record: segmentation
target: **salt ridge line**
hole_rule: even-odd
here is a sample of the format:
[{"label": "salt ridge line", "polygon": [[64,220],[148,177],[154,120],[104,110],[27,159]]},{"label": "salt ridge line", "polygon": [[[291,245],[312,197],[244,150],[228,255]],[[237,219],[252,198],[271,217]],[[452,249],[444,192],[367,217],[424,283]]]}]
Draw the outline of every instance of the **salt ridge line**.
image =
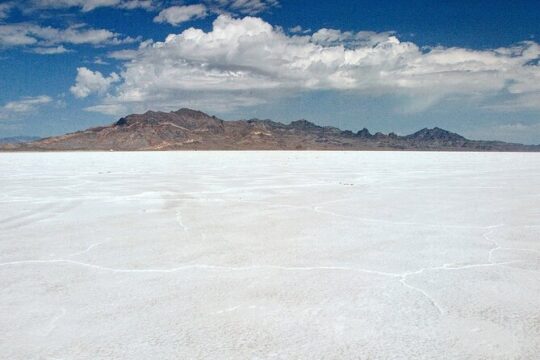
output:
[{"label": "salt ridge line", "polygon": [[534,249],[522,248],[505,247],[501,246],[500,245],[499,243],[489,237],[489,235],[493,232],[493,228],[491,230],[483,234],[482,235],[484,239],[492,243],[494,246],[493,248],[489,250],[488,257],[488,262],[490,263],[494,263],[493,256],[495,252],[503,250],[511,251],[515,251],[528,252],[535,253],[540,255],[540,251]]},{"label": "salt ridge line", "polygon": [[492,243],[493,244],[493,248],[490,249],[488,253],[488,261],[489,263],[493,263],[493,253],[498,250],[501,249],[500,245],[494,240],[489,237],[489,236],[493,231],[493,229],[490,230],[482,234],[482,237],[487,241]]},{"label": "salt ridge line", "polygon": [[433,224],[427,223],[403,222],[390,221],[381,219],[358,217],[350,215],[341,214],[326,210],[321,210],[321,206],[317,206],[312,209],[316,212],[323,214],[350,219],[358,220],[359,221],[379,223],[396,225],[413,226],[436,227],[450,228],[473,229],[489,229],[503,226],[502,224],[489,226],[458,225]]},{"label": "salt ridge line", "polygon": [[[294,271],[331,270],[354,271],[391,277],[399,277],[402,285],[421,294],[436,308],[439,314],[444,314],[444,311],[434,298],[421,288],[412,285],[407,282],[407,277],[422,273],[429,270],[433,271],[438,270],[458,270],[476,267],[480,267],[502,265],[508,265],[517,262],[495,263],[492,260],[492,253],[502,248],[487,236],[496,228],[504,226],[504,224],[498,224],[481,228],[491,229],[482,235],[488,241],[492,243],[495,247],[489,251],[488,259],[489,263],[485,264],[473,264],[456,267],[451,267],[452,264],[445,264],[441,266],[424,268],[415,271],[402,273],[392,273],[373,270],[345,267],[290,267],[266,265],[261,266],[239,267],[230,267],[207,265],[188,265],[176,268],[168,269],[119,269],[61,259],[47,260],[32,260],[21,262],[4,263],[0,265],[10,265],[26,263],[65,263],[74,264],[107,271],[120,272],[131,272],[146,273],[150,272],[169,273],[186,269],[195,269],[200,268],[236,271],[263,269],[268,269]],[[312,207],[278,204],[263,202],[237,200],[245,203],[264,204],[262,205],[292,208],[306,209],[321,213],[335,216],[360,220],[366,220],[366,219],[353,216],[339,214],[334,212],[321,210],[321,207],[326,204],[344,201],[344,199],[337,199],[319,203],[319,205]],[[176,212],[176,218],[177,222],[186,233],[190,230],[183,222],[181,211],[177,207]],[[408,225],[418,225],[429,226],[432,224],[423,224],[404,222],[389,222],[393,224]],[[100,244],[93,244],[81,252],[72,255],[80,254],[88,251]],[[387,222],[383,220],[372,219],[379,222]],[[191,200],[204,200],[200,198]]]},{"label": "salt ridge line", "polygon": [[483,263],[458,266],[451,266],[454,264],[445,264],[441,266],[429,267],[422,268],[417,270],[403,273],[396,273],[351,267],[329,266],[310,266],[300,267],[272,265],[259,265],[239,267],[230,266],[199,264],[188,264],[181,266],[168,269],[130,269],[114,268],[87,263],[66,259],[52,259],[48,260],[24,260],[0,263],[1,267],[31,264],[68,264],[90,268],[104,271],[120,273],[172,273],[184,270],[198,269],[207,270],[249,271],[252,270],[272,270],[295,271],[315,271],[322,270],[359,272],[395,278],[401,278],[419,274],[428,271],[435,271],[439,270],[454,271],[480,267],[490,267],[516,264],[525,262],[524,260],[495,263]]},{"label": "salt ridge line", "polygon": [[271,265],[259,265],[243,267],[238,267],[202,264],[190,264],[168,269],[125,269],[108,267],[87,263],[66,259],[51,259],[49,260],[25,260],[0,263],[0,266],[7,266],[31,264],[68,264],[86,267],[105,271],[121,273],[173,273],[178,271],[194,269],[221,270],[238,271],[261,270],[270,269],[268,270],[302,271],[330,270],[343,271],[354,271],[393,277],[399,277],[399,274],[359,268],[341,267],[326,266],[318,267],[294,267]]},{"label": "salt ridge line", "polygon": [[67,255],[67,257],[71,257],[81,255],[88,252],[94,248],[105,243],[106,242],[101,242],[93,244],[90,245],[85,249],[81,251],[77,252]]},{"label": "salt ridge line", "polygon": [[56,327],[58,321],[62,318],[67,314],[67,310],[64,308],[63,307],[60,311],[60,314],[59,314],[52,318],[44,335],[45,336],[49,336]]},{"label": "salt ridge line", "polygon": [[189,231],[189,227],[183,222],[183,219],[181,211],[178,209],[176,209],[176,221],[180,227],[181,227],[184,232],[188,232]]},{"label": "salt ridge line", "polygon": [[433,307],[435,307],[440,315],[443,315],[445,312],[438,304],[434,299],[434,298],[429,295],[426,291],[422,289],[409,284],[406,281],[406,277],[402,277],[399,281],[404,286],[408,288],[416,291],[420,293],[426,298],[427,298]]},{"label": "salt ridge line", "polygon": [[212,265],[196,264],[189,265],[168,269],[120,269],[107,267],[64,259],[53,259],[51,260],[29,260],[0,263],[0,266],[7,266],[33,264],[68,264],[117,273],[173,273],[184,270],[198,269],[209,270],[247,271],[254,270],[271,270],[294,271],[321,271],[321,270],[358,272],[394,278],[399,278],[399,282],[405,287],[410,289],[424,296],[432,305],[440,315],[444,315],[445,312],[435,299],[424,290],[418,287],[412,285],[407,282],[408,277],[422,273],[426,271],[447,270],[459,270],[477,267],[503,266],[523,262],[521,261],[516,261],[501,263],[475,264],[456,267],[449,267],[453,264],[446,264],[436,267],[427,267],[414,271],[402,273],[391,273],[367,269],[344,267],[334,267],[330,266],[316,267],[293,267],[266,265],[243,267],[232,267]]},{"label": "salt ridge line", "polygon": [[[71,200],[49,203],[32,211],[26,211],[21,214],[12,216],[6,219],[0,220],[0,230],[11,230],[26,226],[35,223],[48,220],[55,218],[64,213],[75,208],[79,205],[77,201]],[[49,210],[46,212],[41,210]]]},{"label": "salt ridge line", "polygon": [[[483,226],[467,225],[429,224],[431,223],[400,222],[391,221],[374,218],[368,218],[336,213],[328,210],[322,210],[320,205],[331,203],[348,200],[349,199],[340,199],[327,201],[315,206],[307,206],[272,203],[261,201],[254,201],[239,199],[226,199],[226,201],[241,202],[255,204],[261,204],[272,207],[289,208],[303,210],[310,210],[322,214],[368,222],[380,223],[396,225],[413,226],[438,227],[451,228],[476,229],[491,229],[506,226],[505,224],[500,224]],[[211,201],[214,199],[202,198],[194,198],[190,199],[184,199],[184,201]],[[530,226],[536,226],[535,224]]]}]

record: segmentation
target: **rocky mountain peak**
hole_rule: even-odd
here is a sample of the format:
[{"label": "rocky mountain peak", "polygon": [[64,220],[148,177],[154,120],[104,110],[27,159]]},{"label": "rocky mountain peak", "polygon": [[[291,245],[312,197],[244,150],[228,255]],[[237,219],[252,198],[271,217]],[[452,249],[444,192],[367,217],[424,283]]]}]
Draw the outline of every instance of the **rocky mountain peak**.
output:
[{"label": "rocky mountain peak", "polygon": [[462,136],[457,134],[437,127],[431,128],[433,129],[425,128],[420,130],[410,135],[405,137],[412,140],[429,141],[437,140],[450,141],[462,141],[467,139]]},{"label": "rocky mountain peak", "polygon": [[211,116],[201,111],[191,109],[187,108],[181,108],[181,109],[174,111],[170,112],[179,116],[194,118],[198,119],[201,118],[210,118]]},{"label": "rocky mountain peak", "polygon": [[371,138],[372,136],[368,129],[367,128],[363,128],[363,129],[358,131],[356,135],[359,137],[364,138]]},{"label": "rocky mountain peak", "polygon": [[302,119],[300,120],[292,121],[289,126],[292,128],[301,130],[310,129],[316,129],[320,128],[319,126],[315,124],[304,119]]}]

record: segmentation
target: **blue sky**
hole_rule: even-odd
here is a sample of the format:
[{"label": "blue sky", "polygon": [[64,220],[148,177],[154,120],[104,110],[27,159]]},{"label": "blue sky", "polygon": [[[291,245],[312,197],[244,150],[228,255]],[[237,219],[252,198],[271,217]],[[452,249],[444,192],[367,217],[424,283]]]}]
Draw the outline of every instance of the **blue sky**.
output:
[{"label": "blue sky", "polygon": [[168,111],[183,107],[196,108],[227,119],[250,118],[269,118],[285,122],[303,118],[319,123],[354,130],[366,127],[373,131],[408,133],[424,127],[438,126],[472,137],[540,144],[540,48],[538,44],[540,7],[536,1],[475,1],[465,6],[462,1],[378,1],[236,0],[177,1],[129,0],[9,0],[0,2],[0,137],[20,135],[48,136],[110,123],[122,115],[151,109]]}]

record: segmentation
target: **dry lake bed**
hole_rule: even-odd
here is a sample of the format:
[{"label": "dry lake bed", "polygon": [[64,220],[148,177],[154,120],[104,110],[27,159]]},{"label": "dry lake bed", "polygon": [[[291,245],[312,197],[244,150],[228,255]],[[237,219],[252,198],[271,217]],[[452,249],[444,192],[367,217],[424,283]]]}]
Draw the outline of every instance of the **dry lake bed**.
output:
[{"label": "dry lake bed", "polygon": [[4,359],[467,359],[535,359],[540,352],[540,154],[512,153],[320,152],[216,152],[106,153],[0,153],[0,357]]}]

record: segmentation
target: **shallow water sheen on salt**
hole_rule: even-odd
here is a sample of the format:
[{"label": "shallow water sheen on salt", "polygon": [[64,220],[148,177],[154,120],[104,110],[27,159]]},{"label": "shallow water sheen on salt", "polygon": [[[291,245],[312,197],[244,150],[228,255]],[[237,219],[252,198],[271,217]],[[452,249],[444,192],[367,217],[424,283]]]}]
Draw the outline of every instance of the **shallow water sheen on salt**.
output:
[{"label": "shallow water sheen on salt", "polygon": [[40,153],[0,154],[0,355],[7,359],[172,359],[199,358],[264,359],[314,358],[533,359],[540,353],[540,154],[373,152],[189,152],[139,153]]}]

